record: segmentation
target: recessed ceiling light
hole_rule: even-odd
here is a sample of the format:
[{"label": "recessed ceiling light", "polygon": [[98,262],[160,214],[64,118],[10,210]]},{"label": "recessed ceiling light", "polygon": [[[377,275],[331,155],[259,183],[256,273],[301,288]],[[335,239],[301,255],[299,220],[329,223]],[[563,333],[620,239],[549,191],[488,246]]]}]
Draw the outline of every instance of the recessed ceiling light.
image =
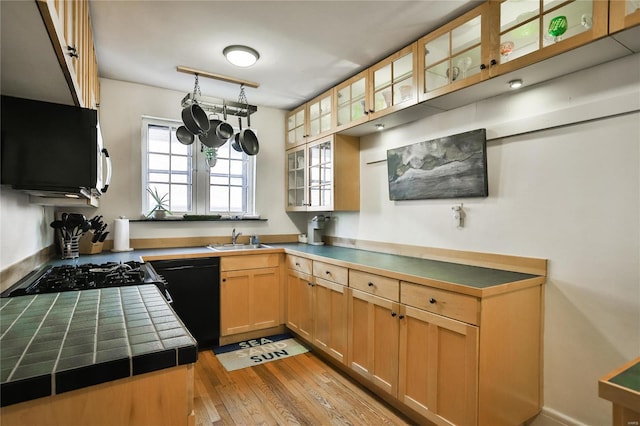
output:
[{"label": "recessed ceiling light", "polygon": [[521,79],[516,79],[508,82],[510,88],[512,89],[516,89],[522,87],[523,84],[523,80]]},{"label": "recessed ceiling light", "polygon": [[380,131],[384,129],[385,127],[386,126],[382,123],[377,123],[375,126],[378,131]]},{"label": "recessed ceiling light", "polygon": [[258,60],[260,56],[258,52],[250,47],[239,45],[234,45],[226,47],[222,52],[230,63],[239,67],[248,67],[254,64]]}]

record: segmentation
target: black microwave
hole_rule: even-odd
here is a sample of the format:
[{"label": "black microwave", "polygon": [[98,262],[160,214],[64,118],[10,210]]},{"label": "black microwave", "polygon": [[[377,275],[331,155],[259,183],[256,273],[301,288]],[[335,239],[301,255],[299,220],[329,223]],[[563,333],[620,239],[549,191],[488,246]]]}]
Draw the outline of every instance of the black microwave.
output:
[{"label": "black microwave", "polygon": [[2,96],[0,108],[1,119],[0,126],[1,184],[35,195],[53,197],[87,198],[99,196],[107,190],[111,176],[111,163],[108,152],[103,146],[98,121],[97,111],[85,108],[6,96]]}]

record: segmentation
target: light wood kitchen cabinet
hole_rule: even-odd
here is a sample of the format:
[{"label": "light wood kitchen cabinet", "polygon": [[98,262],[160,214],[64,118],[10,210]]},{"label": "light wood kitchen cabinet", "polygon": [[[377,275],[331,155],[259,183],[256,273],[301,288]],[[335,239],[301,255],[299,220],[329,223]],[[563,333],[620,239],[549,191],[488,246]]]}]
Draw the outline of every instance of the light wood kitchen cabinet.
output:
[{"label": "light wood kitchen cabinet", "polygon": [[477,424],[478,333],[478,327],[402,304],[400,309],[399,372],[398,399],[403,403],[435,423],[441,424],[472,425]]},{"label": "light wood kitchen cabinet", "polygon": [[333,88],[309,101],[288,113],[286,117],[286,131],[287,135],[285,147],[286,150],[331,134],[334,130],[336,125],[336,115],[334,111],[334,90]]},{"label": "light wood kitchen cabinet", "polygon": [[279,259],[279,254],[260,254],[262,255],[228,256],[221,258],[221,336],[227,336],[240,333],[274,327],[282,324],[281,290]]},{"label": "light wood kitchen cabinet", "polygon": [[422,38],[417,41],[419,86],[418,95],[420,101],[424,101],[461,88],[477,83],[488,76],[487,67],[490,63],[491,43],[489,30],[489,4],[485,3]]},{"label": "light wood kitchen cabinet", "polygon": [[346,286],[320,278],[315,278],[313,301],[314,325],[313,342],[315,346],[334,358],[342,364],[346,364],[347,355],[348,327],[348,291]]},{"label": "light wood kitchen cabinet", "polygon": [[[343,135],[334,134],[304,145],[304,154],[301,147],[287,151],[286,170],[287,176],[286,183],[287,211],[359,211],[359,138]],[[299,167],[301,159],[305,161],[304,168]],[[300,186],[302,179],[305,185]]]},{"label": "light wood kitchen cabinet", "polygon": [[610,0],[609,11],[609,33],[613,33],[639,25],[640,25],[640,2],[633,0]]},{"label": "light wood kitchen cabinet", "polygon": [[286,128],[286,140],[285,149],[288,149],[306,143],[306,104],[304,104],[289,112],[285,118]]},{"label": "light wood kitchen cabinet", "polygon": [[309,342],[313,341],[313,288],[314,284],[312,276],[289,268],[287,271],[287,293],[286,298],[287,302],[286,317],[286,323],[287,327],[294,331],[302,338]]},{"label": "light wood kitchen cabinet", "polygon": [[97,62],[94,46],[88,0],[36,0],[57,56],[70,89],[75,104],[82,107],[95,109],[99,104],[99,86]]},{"label": "light wood kitchen cabinet", "polygon": [[368,121],[369,110],[373,108],[370,97],[368,96],[369,78],[369,70],[365,70],[341,83],[335,87],[334,105],[337,116],[336,127],[336,131],[340,131]]},{"label": "light wood kitchen cabinet", "polygon": [[370,85],[369,90],[372,108],[368,110],[370,120],[389,114],[417,103],[417,43],[413,43],[371,67],[369,70],[370,74]]},{"label": "light wood kitchen cabinet", "polygon": [[499,75],[519,69],[591,42],[608,34],[608,16],[609,2],[602,0],[584,0],[525,2],[514,0],[505,0],[497,2],[490,2],[489,18],[492,44],[490,58],[497,62],[494,64],[488,63],[490,77]]},{"label": "light wood kitchen cabinet", "polygon": [[348,365],[352,370],[383,391],[394,397],[397,397],[398,373],[399,316],[399,306],[398,302],[376,296],[359,290],[351,289],[349,299]]}]

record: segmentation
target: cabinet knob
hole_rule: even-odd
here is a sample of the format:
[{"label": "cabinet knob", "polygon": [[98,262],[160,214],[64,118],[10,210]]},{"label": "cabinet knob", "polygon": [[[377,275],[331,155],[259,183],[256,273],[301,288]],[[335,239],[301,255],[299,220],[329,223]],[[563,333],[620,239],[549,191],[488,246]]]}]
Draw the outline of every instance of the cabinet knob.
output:
[{"label": "cabinet knob", "polygon": [[399,315],[399,319],[404,319],[405,315],[401,315],[403,314]]},{"label": "cabinet knob", "polygon": [[494,59],[492,59],[490,63],[491,66],[493,66],[497,64],[497,61]]},{"label": "cabinet knob", "polygon": [[372,282],[368,282],[368,286],[370,287],[374,286],[374,283]]},{"label": "cabinet knob", "polygon": [[488,67],[484,64],[481,64],[480,67],[481,70],[483,70],[487,68]]},{"label": "cabinet knob", "polygon": [[369,113],[374,113],[375,111],[373,109],[369,109]]},{"label": "cabinet knob", "polygon": [[297,261],[295,264],[295,266],[300,267],[300,265]]},{"label": "cabinet knob", "polygon": [[223,277],[222,282],[226,282],[226,278],[224,278]]},{"label": "cabinet knob", "polygon": [[331,275],[331,272],[327,270],[326,272],[325,270],[325,274],[327,275]]},{"label": "cabinet knob", "polygon": [[392,317],[396,317],[397,315],[397,313],[393,311],[392,310],[391,315]]},{"label": "cabinet knob", "polygon": [[430,298],[429,301],[430,304],[434,304],[436,303],[436,299],[434,298]]},{"label": "cabinet knob", "polygon": [[77,48],[73,46],[67,46],[67,52],[70,57],[77,58],[79,57],[77,52]]}]

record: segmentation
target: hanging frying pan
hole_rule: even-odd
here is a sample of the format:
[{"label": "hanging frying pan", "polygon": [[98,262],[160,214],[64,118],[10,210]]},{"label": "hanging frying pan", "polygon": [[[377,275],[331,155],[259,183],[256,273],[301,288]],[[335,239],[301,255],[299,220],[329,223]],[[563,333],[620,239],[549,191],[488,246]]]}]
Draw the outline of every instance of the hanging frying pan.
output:
[{"label": "hanging frying pan", "polygon": [[247,155],[251,156],[256,155],[259,151],[259,145],[257,137],[253,131],[250,127],[250,115],[247,109],[247,123],[248,127],[245,129],[240,131],[239,144],[241,148]]},{"label": "hanging frying pan", "polygon": [[222,139],[218,137],[217,132],[212,129],[216,129],[222,122],[222,121],[218,119],[210,119],[210,127],[212,130],[207,133],[198,135],[198,137],[202,143],[208,147],[213,148],[218,148],[226,143],[227,139]]},{"label": "hanging frying pan", "polygon": [[[227,118],[226,103],[223,103],[223,115],[224,121],[219,123],[215,128],[215,132],[218,138],[224,141],[226,141],[234,135],[233,127],[227,122]],[[213,129],[213,124],[212,127]]]},{"label": "hanging frying pan", "polygon": [[195,139],[195,138],[194,134],[189,131],[185,126],[181,126],[177,128],[176,132],[176,136],[179,141],[180,142],[185,145],[189,145],[193,143]]},{"label": "hanging frying pan", "polygon": [[192,104],[183,108],[182,113],[182,119],[185,126],[189,131],[195,135],[209,132],[210,128],[210,123],[206,113],[195,101]]},{"label": "hanging frying pan", "polygon": [[235,134],[233,138],[229,139],[231,143],[231,147],[235,150],[242,153],[242,149],[240,145],[240,136],[242,132],[242,126],[241,117],[238,118],[239,124],[239,132]]}]

